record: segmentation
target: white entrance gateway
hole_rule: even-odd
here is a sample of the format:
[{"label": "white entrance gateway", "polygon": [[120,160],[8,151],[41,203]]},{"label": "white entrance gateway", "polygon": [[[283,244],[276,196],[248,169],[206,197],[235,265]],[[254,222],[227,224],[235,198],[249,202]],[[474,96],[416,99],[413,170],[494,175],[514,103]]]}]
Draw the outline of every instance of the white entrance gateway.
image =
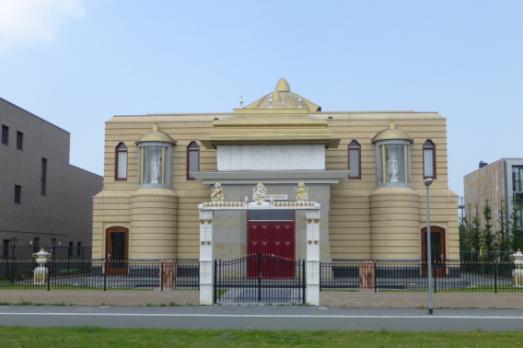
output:
[{"label": "white entrance gateway", "polygon": [[223,195],[219,195],[220,189],[218,185],[218,193],[216,195],[216,185],[212,197],[214,201],[203,203],[198,205],[199,212],[200,234],[200,304],[205,305],[213,304],[214,279],[213,254],[213,220],[215,211],[238,211],[261,210],[292,210],[297,211],[301,210],[305,211],[306,227],[306,284],[305,303],[312,305],[319,305],[320,295],[320,281],[319,277],[320,273],[320,204],[316,202],[307,200],[291,201],[265,201],[263,197],[254,198],[252,202],[227,202],[223,201]]}]

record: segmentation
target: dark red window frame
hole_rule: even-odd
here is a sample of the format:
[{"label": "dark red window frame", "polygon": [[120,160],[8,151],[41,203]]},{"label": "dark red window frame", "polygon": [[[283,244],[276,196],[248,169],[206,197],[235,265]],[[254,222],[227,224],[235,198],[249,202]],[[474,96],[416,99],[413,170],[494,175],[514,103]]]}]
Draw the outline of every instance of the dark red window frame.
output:
[{"label": "dark red window frame", "polygon": [[197,160],[197,164],[198,170],[199,172],[200,164],[200,147],[196,141],[192,141],[188,144],[186,154],[186,179],[189,180],[195,180],[195,178],[190,176],[190,164],[191,166],[190,159],[190,153],[193,152],[197,152],[198,155]]},{"label": "dark red window frame", "polygon": [[353,151],[358,151],[358,174],[357,176],[353,176],[353,175],[349,173],[349,179],[361,179],[362,175],[361,174],[361,147],[360,143],[356,140],[352,140],[348,145],[347,155],[348,161],[348,168],[350,171],[350,152]]},{"label": "dark red window frame", "polygon": [[[128,176],[128,149],[124,142],[120,142],[115,148],[115,180],[118,181],[126,181]],[[126,154],[127,160],[125,173],[125,177],[120,177],[118,176],[119,158],[119,153],[123,152],[127,153]],[[123,147],[120,146],[124,145],[123,146]]]},{"label": "dark red window frame", "polygon": [[[423,178],[426,179],[430,178],[432,179],[436,179],[436,146],[432,140],[428,139],[427,139],[423,145],[422,152],[423,173]],[[424,157],[425,150],[430,150],[432,151],[432,155],[433,175],[431,176],[425,176],[425,155]]]}]

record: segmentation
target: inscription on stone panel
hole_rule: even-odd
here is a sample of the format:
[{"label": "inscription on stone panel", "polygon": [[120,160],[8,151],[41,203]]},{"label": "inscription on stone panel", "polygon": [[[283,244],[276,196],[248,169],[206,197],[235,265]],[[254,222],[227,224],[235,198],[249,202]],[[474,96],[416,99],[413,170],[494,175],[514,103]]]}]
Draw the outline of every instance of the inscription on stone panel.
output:
[{"label": "inscription on stone panel", "polygon": [[323,145],[219,145],[217,153],[217,161],[218,171],[269,170],[325,170],[325,149]]}]

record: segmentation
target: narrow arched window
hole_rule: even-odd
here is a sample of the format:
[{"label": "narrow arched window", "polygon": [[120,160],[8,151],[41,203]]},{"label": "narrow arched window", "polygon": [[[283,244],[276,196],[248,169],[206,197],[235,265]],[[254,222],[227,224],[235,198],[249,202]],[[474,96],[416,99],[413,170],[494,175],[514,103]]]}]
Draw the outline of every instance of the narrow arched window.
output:
[{"label": "narrow arched window", "polygon": [[196,141],[191,141],[187,147],[187,157],[186,176],[187,180],[195,180],[195,178],[190,173],[199,172],[200,158],[200,148]]},{"label": "narrow arched window", "polygon": [[117,146],[115,150],[115,180],[127,180],[127,167],[128,153],[127,146],[121,142]]},{"label": "narrow arched window", "polygon": [[435,179],[436,177],[436,147],[434,143],[428,138],[423,145],[423,175],[424,179],[430,178]]},{"label": "narrow arched window", "polygon": [[361,146],[358,141],[352,140],[348,146],[348,159],[349,179],[361,179]]}]

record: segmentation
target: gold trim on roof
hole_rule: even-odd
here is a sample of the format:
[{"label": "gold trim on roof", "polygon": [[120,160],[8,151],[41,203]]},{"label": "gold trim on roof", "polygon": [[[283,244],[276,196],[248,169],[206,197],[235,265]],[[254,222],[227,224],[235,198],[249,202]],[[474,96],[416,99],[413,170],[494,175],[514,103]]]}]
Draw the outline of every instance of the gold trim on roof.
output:
[{"label": "gold trim on roof", "polygon": [[147,133],[144,135],[138,140],[136,142],[137,145],[144,142],[161,142],[165,143],[176,144],[176,142],[172,137],[165,133],[159,130],[159,127],[155,124],[154,124],[151,132]]},{"label": "gold trim on roof", "polygon": [[311,117],[308,112],[318,112],[321,108],[315,104],[291,92],[288,82],[280,78],[274,91],[242,109],[235,109],[233,117],[215,121],[209,135],[208,139],[201,139],[202,144],[208,148],[214,148],[218,145],[235,144],[322,144],[327,147],[336,148],[341,140],[333,136],[328,126],[328,121]]},{"label": "gold trim on roof", "polygon": [[375,143],[379,141],[392,140],[404,140],[408,141],[412,143],[413,141],[411,137],[408,134],[401,130],[396,127],[395,123],[391,122],[393,123],[390,123],[389,127],[377,133],[373,139],[372,138],[372,143]]},{"label": "gold trim on roof", "polygon": [[274,91],[264,96],[248,105],[243,109],[248,110],[253,110],[266,109],[277,110],[294,109],[309,112],[314,112],[321,111],[321,107],[309,100],[295,93],[291,92],[288,82],[284,79],[279,79],[276,85]]}]

